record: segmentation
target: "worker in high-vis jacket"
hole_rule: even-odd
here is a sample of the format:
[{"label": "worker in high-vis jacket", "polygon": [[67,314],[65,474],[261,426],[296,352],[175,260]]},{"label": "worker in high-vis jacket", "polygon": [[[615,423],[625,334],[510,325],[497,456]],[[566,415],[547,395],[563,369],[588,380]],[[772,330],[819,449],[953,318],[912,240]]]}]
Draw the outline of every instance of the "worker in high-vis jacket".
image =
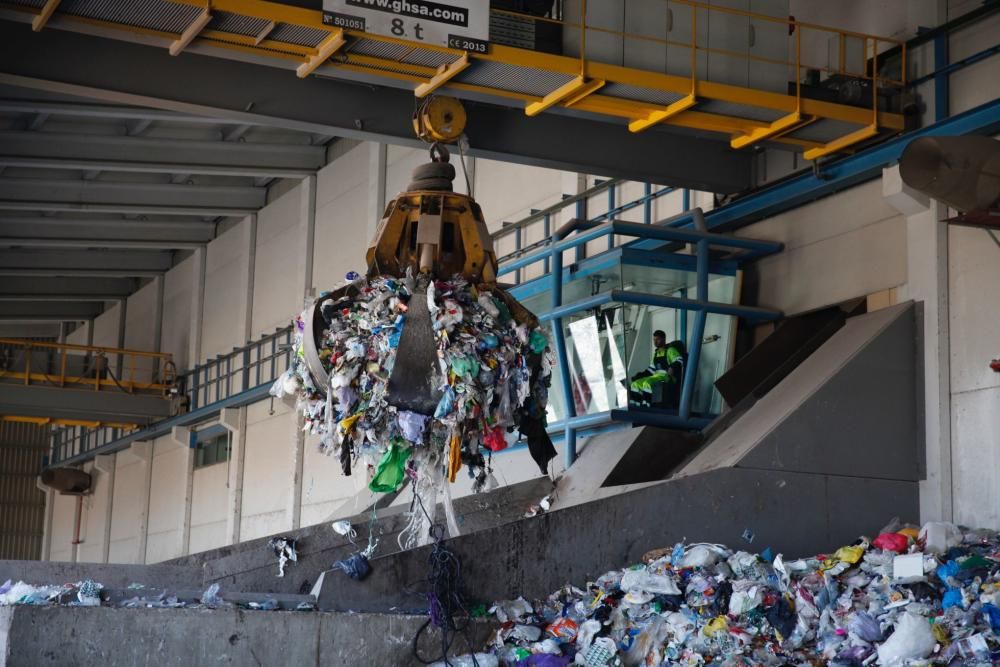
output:
[{"label": "worker in high-vis jacket", "polygon": [[662,399],[656,402],[656,407],[674,408],[678,406],[686,359],[686,352],[683,342],[679,340],[667,344],[665,331],[656,330],[653,335],[654,348],[650,367],[633,377],[630,388],[630,402],[635,405],[649,406],[653,404],[654,391],[657,385],[662,385]]}]

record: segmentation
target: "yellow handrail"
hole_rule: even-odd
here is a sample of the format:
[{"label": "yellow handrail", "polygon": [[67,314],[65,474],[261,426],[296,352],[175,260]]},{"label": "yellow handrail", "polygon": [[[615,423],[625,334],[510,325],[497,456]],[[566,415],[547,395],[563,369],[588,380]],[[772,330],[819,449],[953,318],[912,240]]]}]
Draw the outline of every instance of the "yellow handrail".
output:
[{"label": "yellow handrail", "polygon": [[[129,393],[137,391],[153,391],[166,395],[173,387],[172,382],[159,382],[161,373],[172,364],[172,355],[168,353],[63,343],[53,343],[0,337],[0,350],[24,354],[24,369],[20,371],[10,370],[0,370],[0,379],[16,380],[25,385],[38,384],[62,388],[85,387],[97,391],[113,388]],[[47,373],[32,368],[32,354],[33,350],[54,350],[59,356],[57,373]],[[86,375],[67,374],[67,359],[70,353],[92,354],[96,359],[100,359]],[[136,378],[137,362],[139,358],[155,360],[150,369],[150,382],[140,381]],[[127,372],[127,377],[115,378],[108,366],[108,357],[118,356]],[[110,377],[103,377],[105,369]]]}]

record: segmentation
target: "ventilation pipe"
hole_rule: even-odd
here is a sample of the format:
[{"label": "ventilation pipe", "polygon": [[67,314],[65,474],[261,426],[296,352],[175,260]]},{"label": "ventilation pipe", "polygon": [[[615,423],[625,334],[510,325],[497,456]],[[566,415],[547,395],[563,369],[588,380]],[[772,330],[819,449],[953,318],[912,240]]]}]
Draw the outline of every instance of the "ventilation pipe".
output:
[{"label": "ventilation pipe", "polygon": [[90,490],[92,483],[91,475],[81,470],[74,468],[50,468],[43,471],[40,477],[42,484],[62,493],[67,494],[83,494]]},{"label": "ventilation pipe", "polygon": [[933,136],[918,138],[909,143],[902,153],[899,163],[900,175],[905,184],[961,212],[990,210],[1000,204],[1000,141],[984,136]]}]

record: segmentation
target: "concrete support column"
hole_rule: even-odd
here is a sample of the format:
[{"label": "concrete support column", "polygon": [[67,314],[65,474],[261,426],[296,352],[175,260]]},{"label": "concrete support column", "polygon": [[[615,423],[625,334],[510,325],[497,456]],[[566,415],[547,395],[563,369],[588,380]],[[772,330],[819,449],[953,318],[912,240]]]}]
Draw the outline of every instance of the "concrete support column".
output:
[{"label": "concrete support column", "polygon": [[240,540],[240,532],[242,516],[242,502],[245,462],[247,410],[246,406],[238,408],[224,408],[220,415],[220,423],[228,430],[231,444],[227,485],[228,489],[226,518],[227,522],[226,535],[226,544],[237,544]]},{"label": "concrete support column", "polygon": [[294,429],[292,436],[293,445],[290,466],[289,491],[286,510],[286,515],[289,519],[289,530],[299,529],[301,522],[301,515],[303,484],[303,471],[304,449],[306,435],[303,429],[305,422],[301,412],[295,411],[290,420]]},{"label": "concrete support column", "polygon": [[369,142],[369,149],[368,200],[368,210],[366,234],[368,239],[373,237],[378,223],[381,219],[387,202],[386,196],[387,145],[379,142]]},{"label": "concrete support column", "polygon": [[136,564],[144,564],[146,560],[146,549],[148,540],[149,524],[149,515],[153,457],[153,441],[148,441],[134,442],[128,450],[129,454],[140,460],[143,470],[143,481],[140,499],[140,508],[138,526]]},{"label": "concrete support column", "polygon": [[256,245],[257,238],[258,218],[256,213],[249,216],[249,234],[248,269],[244,330],[244,342],[250,342],[253,337],[253,309],[255,281]]},{"label": "concrete support column", "polygon": [[[159,352],[162,351],[162,329],[164,309],[164,291],[165,279],[162,274],[153,278],[155,293],[154,301],[153,344],[153,351]],[[153,381],[158,382],[162,376],[163,372],[162,364],[159,359],[154,359],[151,365],[151,377]]]},{"label": "concrete support column", "polygon": [[953,506],[950,371],[949,297],[948,268],[948,227],[939,221],[947,211],[942,205],[907,187],[900,179],[898,165],[883,170],[883,195],[892,206],[906,216],[907,234],[907,284],[900,289],[900,299],[921,302],[923,307],[923,385],[926,475],[920,486],[920,521],[953,520]]},{"label": "concrete support column", "polygon": [[188,555],[190,547],[191,519],[193,492],[193,484],[195,441],[195,433],[190,427],[173,427],[171,434],[171,440],[183,449],[184,489],[183,503],[181,510],[178,529],[179,539],[179,555]]},{"label": "concrete support column", "polygon": [[201,362],[202,352],[202,331],[204,315],[204,306],[207,248],[203,246],[194,251],[193,259],[191,300],[191,316],[187,367],[192,368]]},{"label": "concrete support column", "polygon": [[52,527],[55,490],[42,484],[39,476],[36,480],[36,487],[45,494],[45,506],[41,552],[39,556],[40,560],[46,561],[50,559],[51,553]]},{"label": "concrete support column", "polygon": [[[118,302],[119,308],[117,346],[120,349],[124,349],[125,345],[127,304],[127,298],[121,298]],[[124,367],[124,356],[118,355],[115,372],[118,377],[122,378]]]},{"label": "concrete support column", "polygon": [[98,471],[102,477],[106,477],[106,482],[108,489],[104,512],[102,540],[101,562],[107,563],[109,561],[112,517],[113,511],[116,462],[116,454],[104,454],[95,456],[94,463],[94,470]]},{"label": "concrete support column", "polygon": [[300,279],[301,290],[304,299],[309,300],[313,292],[314,272],[314,258],[316,211],[317,177],[313,175],[302,180],[300,190],[302,217],[300,223],[303,228],[303,241],[302,256],[304,261],[301,266]]}]

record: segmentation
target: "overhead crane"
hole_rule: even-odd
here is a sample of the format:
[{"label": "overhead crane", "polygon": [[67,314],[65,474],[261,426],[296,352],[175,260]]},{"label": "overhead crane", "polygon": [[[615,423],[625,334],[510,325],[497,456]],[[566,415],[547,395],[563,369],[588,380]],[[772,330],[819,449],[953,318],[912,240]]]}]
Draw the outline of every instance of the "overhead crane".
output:
[{"label": "overhead crane", "polygon": [[[852,149],[869,140],[904,130],[903,114],[885,109],[879,95],[906,86],[906,47],[903,42],[875,35],[835,29],[781,17],[766,16],[691,0],[671,0],[672,4],[690,7],[691,37],[686,43],[602,28],[587,22],[586,0],[565,0],[582,3],[581,21],[561,20],[492,9],[491,14],[557,25],[561,31],[579,31],[580,55],[570,56],[492,43],[488,49],[467,51],[328,25],[321,11],[261,0],[158,0],[145,4],[143,22],[109,12],[73,13],[73,6],[60,9],[56,0],[49,0],[40,8],[0,1],[2,7],[35,14],[34,29],[40,31],[53,16],[119,31],[170,39],[170,55],[178,55],[196,41],[246,55],[297,62],[297,76],[341,76],[383,86],[411,86],[419,99],[446,88],[449,94],[523,108],[528,117],[558,110],[622,123],[624,132],[641,133],[660,125],[727,136],[733,150],[744,150],[766,141],[790,145],[810,161]],[[722,83],[699,75],[698,59],[709,54],[733,56],[726,50],[698,42],[698,20],[723,14],[788,26],[793,56],[784,60],[745,55],[749,66],[784,65],[792,72],[787,93]],[[587,54],[587,33],[610,35],[620,40],[639,40],[666,48],[687,49],[692,64],[686,76],[599,62]],[[803,89],[804,70],[823,71],[826,75],[854,80],[870,99],[855,99],[849,104],[823,100]],[[805,30],[820,32],[839,45],[839,63],[823,68],[803,60],[801,40]],[[179,4],[200,10],[183,27],[166,19]],[[855,72],[847,63],[848,44],[859,45],[864,66]],[[880,63],[885,46],[895,53],[892,74]]]}]

